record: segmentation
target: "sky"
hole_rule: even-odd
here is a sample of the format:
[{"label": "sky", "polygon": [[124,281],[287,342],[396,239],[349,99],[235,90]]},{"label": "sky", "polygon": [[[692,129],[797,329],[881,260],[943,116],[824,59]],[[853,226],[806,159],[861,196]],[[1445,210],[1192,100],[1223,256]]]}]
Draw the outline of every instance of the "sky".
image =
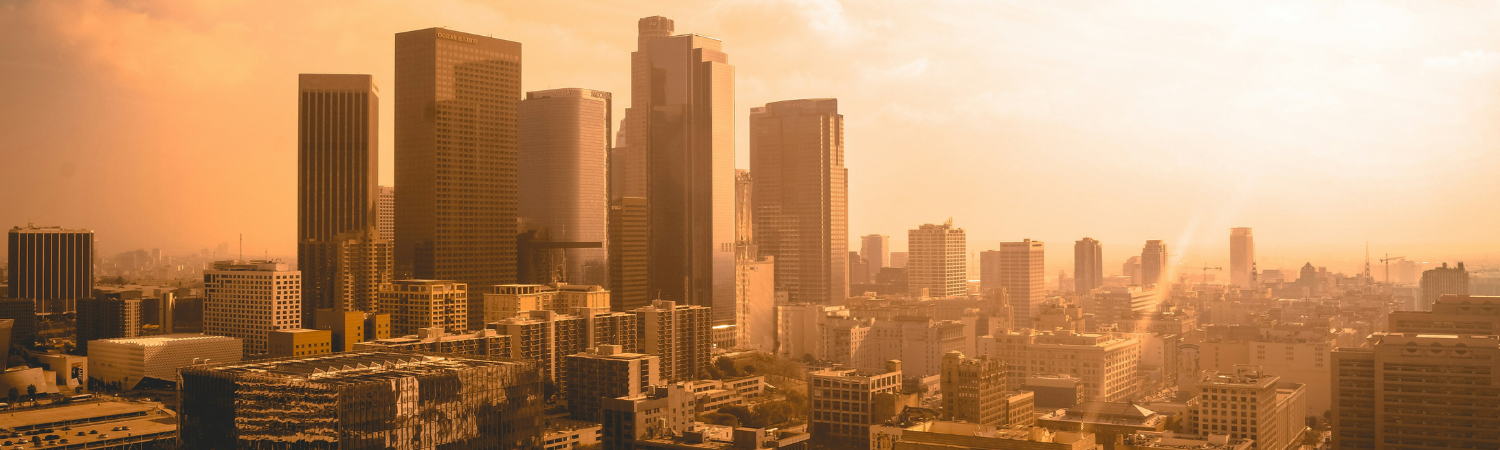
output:
[{"label": "sky", "polygon": [[296,83],[298,73],[369,73],[381,88],[381,182],[392,183],[393,34],[437,25],[523,43],[523,91],[576,86],[614,92],[617,118],[628,103],[629,64],[638,18],[659,14],[676,20],[677,31],[720,38],[737,72],[737,165],[748,167],[748,110],[771,101],[815,97],[837,97],[846,120],[846,163],[850,176],[850,234],[891,234],[894,249],[905,249],[906,229],[950,219],[967,231],[971,253],[1025,238],[1047,242],[1047,271],[1071,270],[1072,242],[1087,235],[1103,242],[1107,274],[1150,239],[1165,239],[1178,267],[1227,266],[1229,227],[1254,227],[1260,269],[1294,269],[1306,262],[1348,272],[1360,270],[1367,242],[1373,254],[1494,266],[1491,255],[1499,256],[1500,132],[1500,2],[912,1],[908,0],[528,1],[0,1],[0,224],[94,229],[103,255],[146,247],[180,254],[244,239],[247,254],[295,255]]}]

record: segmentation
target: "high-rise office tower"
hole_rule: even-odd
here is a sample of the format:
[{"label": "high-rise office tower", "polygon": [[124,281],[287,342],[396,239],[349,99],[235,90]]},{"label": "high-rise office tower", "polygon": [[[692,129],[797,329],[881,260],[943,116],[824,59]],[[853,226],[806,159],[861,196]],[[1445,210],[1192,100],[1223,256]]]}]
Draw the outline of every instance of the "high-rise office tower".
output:
[{"label": "high-rise office tower", "polygon": [[301,286],[302,278],[300,271],[290,269],[287,264],[273,261],[215,261],[213,268],[204,271],[204,334],[234,337],[242,340],[245,355],[256,355],[268,352],[268,335],[269,331],[302,328]]},{"label": "high-rise office tower", "polygon": [[608,244],[609,271],[612,309],[619,311],[646,306],[650,301],[647,291],[647,228],[646,199],[639,197],[623,197],[612,200],[608,218],[609,235]]},{"label": "high-rise office tower", "polygon": [[761,257],[754,241],[754,220],[752,196],[754,183],[748,171],[736,170],[736,300],[735,328],[738,346],[763,351],[773,351],[775,342],[775,267],[773,258]]},{"label": "high-rise office tower", "polygon": [[568,88],[529,92],[519,106],[519,212],[521,237],[518,241],[518,280],[522,283],[568,282],[574,284],[604,285],[608,282],[605,243],[608,232],[609,197],[607,171],[608,152],[612,145],[611,93],[587,89]]},{"label": "high-rise office tower", "polygon": [[[367,305],[371,302],[338,298],[345,290],[334,285],[353,277],[345,272],[364,273],[367,267],[389,267],[384,261],[365,261],[366,258],[388,258],[388,251],[351,251],[348,247],[383,246],[378,234],[378,133],[379,101],[378,90],[371,75],[341,74],[301,74],[299,78],[298,109],[298,268],[306,277],[303,285],[301,319],[310,325],[317,309],[347,309],[351,303]],[[389,278],[378,276],[374,280],[364,276],[355,289],[373,294],[375,287]],[[378,270],[383,275],[389,275],[389,270]]]},{"label": "high-rise office tower", "polygon": [[89,341],[104,339],[138,337],[141,329],[140,317],[142,300],[139,291],[129,291],[114,293],[101,293],[91,298],[78,299],[76,315],[76,350],[79,355],[88,355]]},{"label": "high-rise office tower", "polygon": [[1086,237],[1075,242],[1074,255],[1074,290],[1080,295],[1086,295],[1092,290],[1103,286],[1103,269],[1102,246],[1099,241]]},{"label": "high-rise office tower", "polygon": [[1251,228],[1244,227],[1231,228],[1230,243],[1230,281],[1233,286],[1244,288],[1253,288],[1255,264],[1254,241]]},{"label": "high-rise office tower", "polygon": [[908,241],[909,258],[907,262],[909,294],[913,297],[920,297],[925,292],[927,296],[934,298],[965,295],[967,291],[966,280],[966,235],[963,229],[953,227],[951,219],[941,225],[925,224],[916,229],[909,230]]},{"label": "high-rise office tower", "polygon": [[379,194],[377,207],[378,209],[378,229],[380,238],[389,241],[393,243],[395,238],[395,188],[388,186],[379,186],[378,190]]},{"label": "high-rise office tower", "polygon": [[639,19],[638,50],[632,53],[632,92],[624,123],[626,142],[622,164],[624,198],[645,197],[647,295],[686,304],[713,307],[716,321],[731,322],[734,317],[734,71],[718,39],[695,35],[672,35],[674,28],[672,20],[655,16]]},{"label": "high-rise office tower", "polygon": [[869,275],[869,279],[873,281],[876,275],[881,268],[892,267],[889,240],[889,236],[874,234],[862,236],[860,239],[861,243],[860,253],[866,260],[868,265]]},{"label": "high-rise office tower", "polygon": [[1456,267],[1449,267],[1447,263],[1443,263],[1441,267],[1429,270],[1423,271],[1420,283],[1421,293],[1421,300],[1418,306],[1419,311],[1432,311],[1435,300],[1444,295],[1470,295],[1469,276],[1463,262],[1458,262]]},{"label": "high-rise office tower", "polygon": [[700,378],[700,373],[711,361],[712,340],[709,333],[713,325],[712,313],[707,307],[692,305],[679,305],[672,301],[656,300],[649,306],[627,311],[636,316],[637,345],[641,353],[659,356],[661,361],[660,377],[668,381],[688,381]]},{"label": "high-rise office tower", "polygon": [[8,234],[8,297],[35,300],[35,312],[41,314],[60,314],[75,311],[77,299],[92,297],[94,282],[94,236],[92,230],[67,230],[56,227],[28,227],[13,227]]},{"label": "high-rise office tower", "polygon": [[564,362],[567,384],[566,389],[570,418],[577,420],[601,422],[602,418],[601,403],[606,399],[635,396],[649,391],[651,386],[660,385],[661,358],[654,355],[626,352],[620,345],[601,345],[577,354],[566,356]]},{"label": "high-rise office tower", "polygon": [[[395,91],[395,179],[397,187],[396,242],[396,279],[452,280],[466,285],[475,292],[485,292],[490,286],[515,283],[517,212],[517,104],[520,100],[522,51],[520,43],[440,28],[430,28],[396,34]],[[469,305],[469,314],[482,314],[482,305]],[[470,302],[482,301],[482,296],[472,296]]]},{"label": "high-rise office tower", "polygon": [[1168,257],[1166,245],[1162,240],[1148,240],[1143,248],[1140,261],[1140,270],[1141,276],[1140,285],[1145,286],[1156,284],[1165,284],[1170,281],[1166,278]]},{"label": "high-rise office tower", "polygon": [[843,119],[835,99],[808,99],[775,102],[750,110],[750,166],[755,178],[753,185],[754,238],[760,253],[775,258],[776,289],[787,293],[789,301],[819,303],[841,301],[848,297],[847,171],[844,167]]},{"label": "high-rise office tower", "polygon": [[998,287],[1006,288],[1014,316],[1013,326],[1017,328],[1032,328],[1032,319],[1040,313],[1041,306],[1046,297],[1044,265],[1044,243],[1027,239],[1019,242],[1002,242],[1000,246],[1000,282]]}]

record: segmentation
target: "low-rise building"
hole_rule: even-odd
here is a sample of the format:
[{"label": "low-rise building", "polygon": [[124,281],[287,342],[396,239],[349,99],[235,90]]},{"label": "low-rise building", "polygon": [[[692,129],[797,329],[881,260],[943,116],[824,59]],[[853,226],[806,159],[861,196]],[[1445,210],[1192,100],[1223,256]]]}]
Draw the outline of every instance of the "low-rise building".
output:
[{"label": "low-rise building", "polygon": [[1115,450],[1118,436],[1144,431],[1155,432],[1164,431],[1166,423],[1166,418],[1149,409],[1132,403],[1096,402],[1087,402],[1072,407],[1051,412],[1037,418],[1037,425],[1055,430],[1078,431],[1093,433],[1098,444],[1105,450]]},{"label": "low-rise building", "polygon": [[578,354],[564,357],[567,384],[562,388],[567,395],[570,418],[577,420],[596,422],[602,421],[602,404],[607,399],[638,396],[650,391],[651,386],[660,385],[660,358],[654,355],[624,352],[620,345],[601,345]]},{"label": "low-rise building", "polygon": [[1022,383],[1032,376],[1065,375],[1078,378],[1081,382],[1085,400],[1111,402],[1127,400],[1136,394],[1138,369],[1140,364],[1141,344],[1139,340],[1115,333],[1077,333],[1066,330],[1040,333],[1030,330],[1022,330],[982,340],[980,354],[1005,361],[1009,367],[1008,379],[1012,390],[1019,390]]},{"label": "low-rise building", "polygon": [[1254,448],[1261,450],[1280,450],[1297,447],[1305,429],[1306,405],[1304,385],[1280,381],[1280,377],[1266,373],[1256,366],[1240,366],[1233,372],[1205,371],[1194,390],[1199,402],[1190,405],[1187,421],[1188,432],[1198,434],[1228,434],[1231,439],[1248,439],[1254,441]]},{"label": "low-rise building", "polygon": [[88,376],[107,383],[119,383],[122,389],[133,389],[144,380],[151,379],[166,383],[177,383],[177,369],[203,363],[231,363],[241,361],[243,345],[238,338],[197,334],[170,334],[146,337],[96,340],[92,343],[94,349],[88,359]]},{"label": "low-rise building", "polygon": [[848,369],[824,369],[809,373],[810,432],[814,443],[844,442],[859,448],[869,448],[872,436],[871,427],[879,424],[898,413],[906,406],[917,406],[914,399],[901,399],[902,375],[902,363],[898,361],[888,361],[884,371],[877,372]]},{"label": "low-rise building", "polygon": [[1114,450],[1182,450],[1186,449],[1203,450],[1250,450],[1254,448],[1254,441],[1244,438],[1232,439],[1226,434],[1214,434],[1203,436],[1186,434],[1177,434],[1170,432],[1138,432],[1119,436],[1120,440],[1114,444]]},{"label": "low-rise building", "polygon": [[493,357],[509,357],[511,337],[499,334],[496,330],[477,330],[472,332],[459,334],[450,334],[440,328],[417,329],[417,334],[393,338],[378,339],[354,344],[353,351],[421,352],[470,356]]},{"label": "low-rise building", "polygon": [[549,417],[545,420],[546,428],[543,432],[541,450],[571,450],[577,447],[595,445],[601,443],[602,427],[601,423],[575,420],[561,417]]},{"label": "low-rise building", "polygon": [[294,329],[274,330],[268,333],[267,340],[268,349],[267,357],[310,356],[332,353],[332,333],[328,330],[318,330],[299,328]]}]

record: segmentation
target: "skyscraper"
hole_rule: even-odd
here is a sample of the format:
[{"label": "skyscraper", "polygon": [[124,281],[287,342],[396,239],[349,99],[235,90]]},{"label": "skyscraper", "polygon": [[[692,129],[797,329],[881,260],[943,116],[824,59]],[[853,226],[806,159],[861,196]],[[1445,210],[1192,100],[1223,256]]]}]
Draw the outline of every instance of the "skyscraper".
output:
[{"label": "skyscraper", "polygon": [[1141,256],[1130,256],[1122,265],[1122,275],[1130,277],[1132,285],[1142,285],[1141,280]]},{"label": "skyscraper", "polygon": [[529,92],[520,105],[518,124],[520,129],[518,177],[520,187],[519,210],[522,237],[518,242],[519,259],[518,278],[521,283],[566,282],[576,284],[604,285],[608,283],[605,242],[608,234],[607,219],[609,208],[607,169],[608,152],[611,147],[611,93],[587,89],[568,88]]},{"label": "skyscraper", "polygon": [[1074,257],[1074,290],[1080,295],[1086,295],[1092,290],[1103,286],[1103,269],[1102,246],[1099,241],[1086,237],[1075,242]]},{"label": "skyscraper", "polygon": [[1252,284],[1255,258],[1254,249],[1254,241],[1251,228],[1245,227],[1231,228],[1230,243],[1230,281],[1233,286],[1244,288],[1254,288]]},{"label": "skyscraper", "polygon": [[67,230],[56,227],[13,227],[8,234],[8,266],[7,277],[9,298],[34,300],[36,314],[60,314],[75,311],[77,299],[91,297],[94,284],[94,236],[92,230]]},{"label": "skyscraper", "polygon": [[379,186],[378,211],[378,229],[380,238],[394,243],[395,235],[395,188],[388,186]]},{"label": "skyscraper", "polygon": [[718,39],[693,34],[673,36],[674,26],[670,19],[654,16],[639,20],[638,50],[632,53],[632,78],[631,107],[626,109],[623,196],[646,198],[647,294],[687,305],[713,306],[716,322],[734,321],[734,71]]},{"label": "skyscraper", "polygon": [[754,240],[761,254],[775,258],[776,290],[787,292],[790,301],[820,303],[840,301],[848,297],[847,169],[843,167],[843,116],[839,114],[836,99],[808,99],[775,102],[750,110],[750,166],[755,178],[753,185]]},{"label": "skyscraper", "polygon": [[1032,319],[1038,315],[1042,304],[1046,297],[1044,265],[1044,243],[1028,239],[1018,242],[1002,242],[1000,246],[1000,286],[1006,289],[1013,309],[1014,319],[1013,323],[1016,328],[1032,328]]},{"label": "skyscraper", "polygon": [[979,252],[980,277],[980,292],[988,292],[989,290],[1001,287],[1001,275],[1000,270],[1002,253],[998,250],[987,250]]},{"label": "skyscraper", "polygon": [[1421,300],[1418,306],[1418,310],[1431,311],[1435,300],[1443,295],[1470,295],[1469,276],[1463,262],[1458,262],[1456,267],[1449,267],[1447,263],[1443,263],[1441,267],[1429,270],[1423,271],[1420,283],[1421,293]]},{"label": "skyscraper", "polygon": [[[300,314],[302,322],[310,324],[317,309],[347,309],[349,301],[337,297],[341,290],[334,285],[350,276],[341,273],[355,267],[389,267],[385,262],[363,261],[364,257],[389,258],[389,252],[347,251],[347,244],[352,240],[358,248],[378,239],[378,133],[379,101],[378,90],[371,75],[343,74],[301,74],[299,78],[298,109],[298,267],[305,276]],[[378,286],[388,278],[364,279]],[[361,290],[373,292],[373,285]]]},{"label": "skyscraper", "polygon": [[891,260],[891,254],[889,242],[889,236],[876,234],[866,235],[861,237],[861,243],[860,254],[864,257],[867,262],[869,271],[869,279],[873,281],[876,275],[881,268],[892,267]]},{"label": "skyscraper", "polygon": [[[489,286],[515,283],[517,188],[517,104],[520,99],[522,44],[438,27],[396,34],[395,92],[395,178],[397,187],[396,238],[397,279],[451,280],[465,284],[475,292],[489,291]],[[470,305],[470,314],[482,313],[481,305]],[[482,296],[472,296],[470,302],[482,301]]]},{"label": "skyscraper", "polygon": [[1156,284],[1164,284],[1170,281],[1166,279],[1168,255],[1165,242],[1159,240],[1148,240],[1143,248],[1140,261],[1141,273],[1140,285],[1145,286]]},{"label": "skyscraper", "polygon": [[920,297],[925,289],[928,296],[935,297],[961,296],[966,294],[966,235],[963,229],[953,227],[951,219],[941,225],[925,224],[916,229],[909,230],[908,242],[909,258],[907,262],[909,294],[913,297]]}]

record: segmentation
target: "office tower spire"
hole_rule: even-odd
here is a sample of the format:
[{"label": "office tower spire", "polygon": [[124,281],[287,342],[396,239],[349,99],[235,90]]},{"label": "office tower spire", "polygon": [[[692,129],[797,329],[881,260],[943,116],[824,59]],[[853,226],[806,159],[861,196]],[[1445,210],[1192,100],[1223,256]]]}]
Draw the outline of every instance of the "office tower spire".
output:
[{"label": "office tower spire", "polygon": [[1233,286],[1244,288],[1255,288],[1252,282],[1253,278],[1255,255],[1252,229],[1247,227],[1231,228],[1230,243],[1230,281]]},{"label": "office tower spire", "polygon": [[835,99],[808,99],[775,102],[750,110],[750,166],[755,178],[753,189],[754,240],[761,254],[775,258],[776,290],[787,292],[790,301],[821,303],[844,300],[848,295],[847,170],[843,165],[843,119]]},{"label": "office tower spire", "polygon": [[1075,242],[1074,269],[1074,291],[1080,295],[1086,295],[1092,290],[1103,286],[1103,274],[1102,247],[1099,241],[1086,237]]},{"label": "office tower spire", "polygon": [[[400,33],[396,34],[395,107],[395,174],[397,190],[396,233],[397,279],[438,279],[465,283],[474,292],[486,292],[490,286],[515,283],[517,183],[517,103],[520,99],[522,44],[438,27]],[[470,305],[470,314],[482,314],[482,305]],[[482,295],[468,299],[482,302]]]},{"label": "office tower spire", "polygon": [[[390,278],[389,244],[379,236],[378,136],[379,96],[372,75],[346,74],[300,74],[299,78],[298,119],[298,265],[306,280],[302,287],[301,322],[311,324],[317,309],[345,310],[372,305],[377,286]],[[357,286],[346,285],[340,281],[357,279]]]},{"label": "office tower spire", "polygon": [[673,35],[673,22],[660,16],[640,19],[638,49],[632,53],[632,100],[625,119],[626,144],[623,157],[623,198],[644,197],[646,253],[646,294],[690,305],[712,306],[716,322],[734,321],[735,274],[734,263],[734,70],[719,40],[697,35]]},{"label": "office tower spire", "polygon": [[606,220],[609,208],[607,186],[607,153],[611,147],[611,93],[596,90],[567,88],[530,92],[520,104],[519,125],[520,132],[518,177],[520,186],[519,209],[521,236],[518,242],[518,278],[521,283],[542,284],[561,282],[576,284],[603,285],[607,283],[605,242],[607,233]]}]

